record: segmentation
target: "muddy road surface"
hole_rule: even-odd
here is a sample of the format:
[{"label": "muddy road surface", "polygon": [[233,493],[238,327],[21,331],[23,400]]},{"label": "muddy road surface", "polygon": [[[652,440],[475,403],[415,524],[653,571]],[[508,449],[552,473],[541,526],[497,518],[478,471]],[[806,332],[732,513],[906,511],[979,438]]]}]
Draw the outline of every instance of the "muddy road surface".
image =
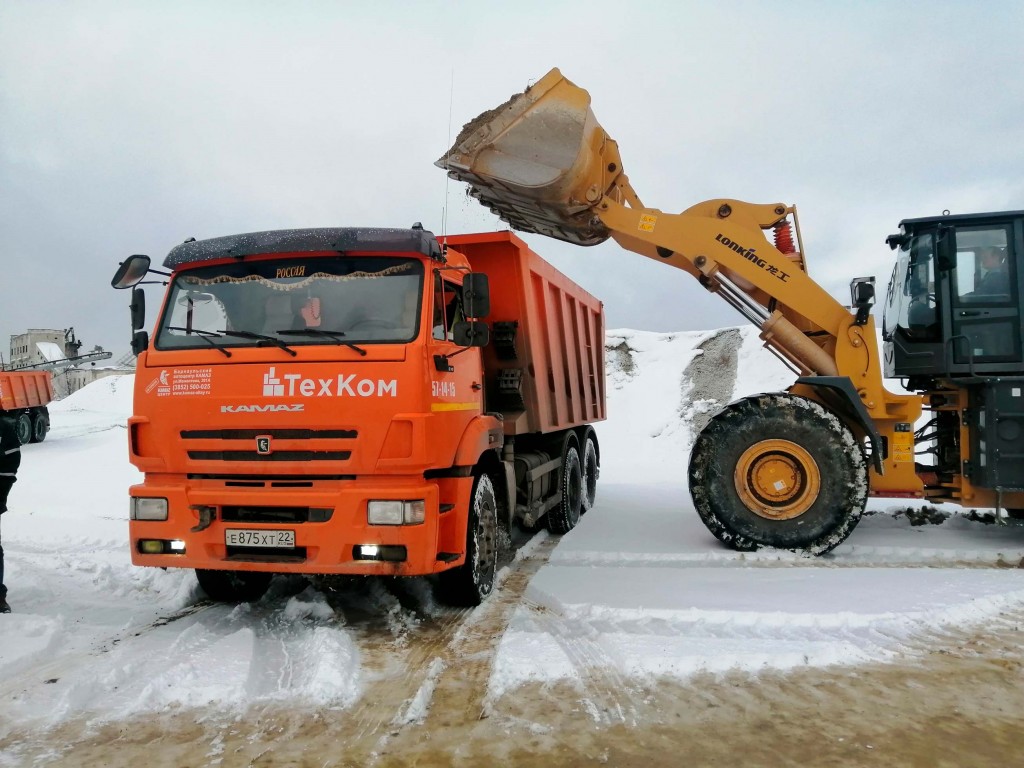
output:
[{"label": "muddy road surface", "polygon": [[1024,749],[1024,610],[1004,613],[981,629],[936,632],[905,646],[893,663],[797,670],[787,673],[700,675],[684,681],[626,679],[581,657],[576,680],[550,685],[527,685],[492,700],[487,697],[491,664],[506,624],[516,606],[543,613],[524,596],[528,581],[549,556],[555,540],[549,538],[510,566],[498,591],[481,609],[436,611],[405,631],[396,631],[394,620],[370,613],[362,617],[348,604],[349,627],[358,633],[368,682],[352,707],[330,709],[274,704],[227,713],[211,709],[170,712],[96,726],[72,721],[52,731],[23,734],[0,743],[3,764],[90,766],[573,766],[580,765],[651,766],[743,764],[749,766],[1006,766],[1018,764]]}]

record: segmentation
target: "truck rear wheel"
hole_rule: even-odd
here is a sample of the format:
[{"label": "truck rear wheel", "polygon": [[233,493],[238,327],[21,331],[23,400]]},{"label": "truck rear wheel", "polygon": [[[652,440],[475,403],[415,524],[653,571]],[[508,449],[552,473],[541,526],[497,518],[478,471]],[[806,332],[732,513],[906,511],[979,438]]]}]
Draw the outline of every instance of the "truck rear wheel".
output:
[{"label": "truck rear wheel", "polygon": [[689,464],[690,493],[699,516],[714,535],[736,549],[749,551],[766,546],[821,555],[844,541],[860,520],[866,501],[868,488],[867,467],[863,451],[848,428],[833,414],[814,401],[785,393],[758,395],[730,405],[711,420],[696,440]]},{"label": "truck rear wheel", "polygon": [[497,505],[492,481],[488,475],[482,474],[475,478],[471,496],[469,515],[467,523],[467,538],[465,562],[459,567],[440,573],[440,596],[443,601],[452,605],[471,606],[479,605],[493,590],[496,569],[498,541],[498,524]]},{"label": "truck rear wheel", "polygon": [[251,602],[258,600],[266,592],[273,574],[264,572],[196,569],[196,575],[200,586],[210,599],[220,602],[232,603]]},{"label": "truck rear wheel", "polygon": [[42,442],[45,439],[49,429],[49,421],[47,415],[42,413],[36,413],[32,420],[32,431],[31,442],[36,443]]},{"label": "truck rear wheel", "polygon": [[597,483],[599,472],[599,468],[596,444],[592,435],[588,435],[584,444],[582,464],[583,476],[583,483],[582,512],[584,513],[593,507],[596,501]]},{"label": "truck rear wheel", "polygon": [[583,472],[578,450],[574,442],[570,442],[566,447],[564,455],[561,482],[561,495],[560,502],[547,513],[547,526],[549,531],[556,534],[563,534],[569,532],[578,524],[583,508]]},{"label": "truck rear wheel", "polygon": [[26,413],[20,413],[15,422],[15,426],[16,434],[20,444],[24,445],[30,442],[32,437],[32,424],[30,416]]}]

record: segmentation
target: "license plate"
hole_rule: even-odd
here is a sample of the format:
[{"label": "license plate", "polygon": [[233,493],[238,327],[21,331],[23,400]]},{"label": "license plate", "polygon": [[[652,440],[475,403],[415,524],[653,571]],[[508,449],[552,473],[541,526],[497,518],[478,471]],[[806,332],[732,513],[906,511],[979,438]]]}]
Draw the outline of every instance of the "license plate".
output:
[{"label": "license plate", "polygon": [[229,529],[225,531],[226,546],[235,546],[269,548],[295,548],[295,532],[290,530],[242,529]]}]

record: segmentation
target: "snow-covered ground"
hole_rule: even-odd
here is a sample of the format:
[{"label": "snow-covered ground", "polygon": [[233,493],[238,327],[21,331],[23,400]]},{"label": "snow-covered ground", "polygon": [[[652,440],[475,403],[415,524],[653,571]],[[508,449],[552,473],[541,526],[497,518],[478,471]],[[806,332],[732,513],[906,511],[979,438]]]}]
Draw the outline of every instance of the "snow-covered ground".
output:
[{"label": "snow-covered ground", "polygon": [[[715,404],[747,393],[782,389],[792,378],[748,330],[720,332],[664,334],[613,330],[607,335],[609,420],[597,428],[602,447],[602,472],[597,504],[556,547],[529,585],[497,647],[489,685],[492,697],[526,681],[578,680],[591,666],[639,680],[661,675],[682,678],[702,670],[782,668],[896,658],[909,642],[948,626],[987,622],[1009,606],[1024,605],[1024,570],[1013,568],[1024,559],[1024,528],[981,523],[955,511],[940,525],[913,525],[902,504],[876,501],[849,540],[827,557],[812,559],[781,552],[737,553],[725,548],[704,529],[692,507],[685,484],[687,453],[695,430]],[[281,578],[260,603],[235,607],[206,604],[190,572],[132,568],[126,543],[127,487],[139,478],[126,459],[125,422],[131,410],[131,377],[102,379],[51,408],[53,428],[45,443],[25,446],[22,470],[2,523],[12,615],[0,616],[0,739],[79,716],[97,722],[153,711],[214,704],[223,712],[257,701],[296,701],[343,708],[355,701],[374,674],[365,663],[363,639],[335,603],[314,587]],[[367,581],[362,612],[377,612],[396,637],[417,632],[417,616],[445,616],[421,579],[407,586],[421,608],[411,615],[379,580]],[[409,708],[429,708],[429,691]],[[542,533],[523,550],[526,557],[547,535]]]}]

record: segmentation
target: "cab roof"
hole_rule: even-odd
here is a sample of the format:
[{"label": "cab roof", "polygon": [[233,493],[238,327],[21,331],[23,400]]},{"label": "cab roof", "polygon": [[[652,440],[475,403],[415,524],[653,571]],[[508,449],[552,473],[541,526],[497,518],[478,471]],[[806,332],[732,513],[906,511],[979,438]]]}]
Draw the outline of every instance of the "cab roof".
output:
[{"label": "cab roof", "polygon": [[234,257],[240,259],[246,256],[285,253],[326,251],[417,252],[434,259],[441,259],[441,249],[433,232],[419,228],[402,229],[384,228],[359,228],[345,227],[262,231],[201,240],[190,239],[172,249],[164,260],[163,267],[173,269],[184,265]]},{"label": "cab roof", "polygon": [[908,225],[915,226],[939,223],[951,224],[968,223],[975,221],[989,221],[995,219],[1002,219],[1009,220],[1017,218],[1024,218],[1024,211],[1003,211],[963,214],[951,214],[905,219],[900,222],[900,227]]}]

